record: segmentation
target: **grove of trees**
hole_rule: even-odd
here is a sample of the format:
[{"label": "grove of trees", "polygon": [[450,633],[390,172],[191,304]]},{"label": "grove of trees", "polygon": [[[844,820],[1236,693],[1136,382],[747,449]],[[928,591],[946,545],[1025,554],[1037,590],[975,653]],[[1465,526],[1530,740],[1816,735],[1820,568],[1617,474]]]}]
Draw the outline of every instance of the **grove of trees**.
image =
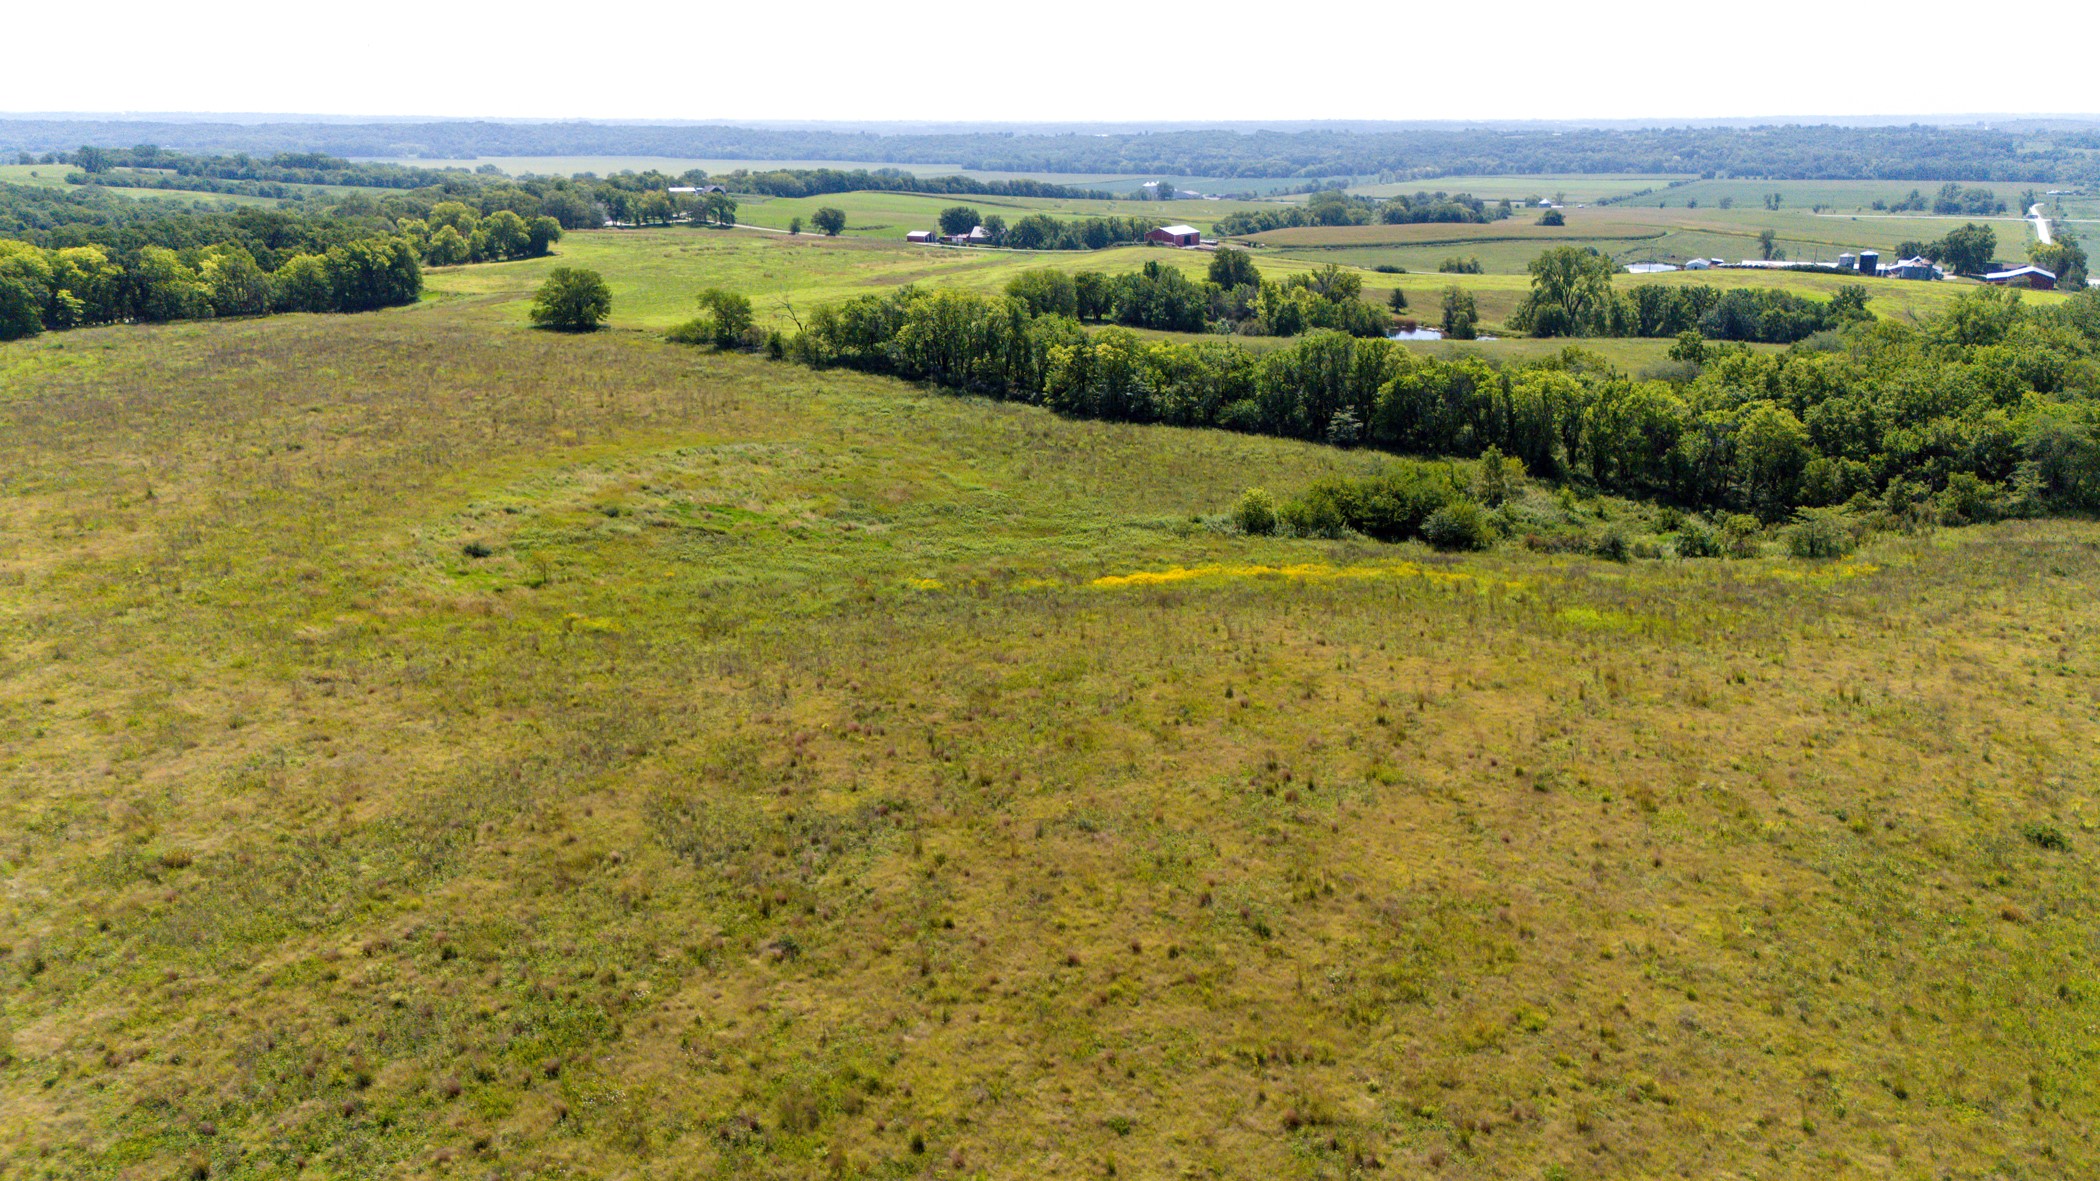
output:
[{"label": "grove of trees", "polygon": [[1982,288],[1920,324],[1859,318],[1843,322],[1826,344],[1775,354],[1692,340],[1674,379],[1635,380],[1578,347],[1537,363],[1494,366],[1479,357],[1433,358],[1391,341],[1322,330],[1262,354],[1223,339],[1183,343],[1150,340],[1113,325],[1090,333],[1062,309],[1040,312],[1029,298],[907,288],[815,309],[785,351],[808,365],[851,367],[1039,405],[1082,417],[1224,428],[1432,456],[1478,456],[1492,447],[1537,475],[1579,477],[1608,490],[1781,519],[1799,507],[1862,502],[1898,512],[1925,505],[1968,519],[1995,514],[2100,509],[2100,291],[2083,292],[2058,307],[2028,307],[2014,293]]},{"label": "grove of trees", "polygon": [[98,245],[47,248],[0,238],[0,339],[15,339],[43,332],[104,324],[262,315],[272,312],[354,312],[414,302],[421,293],[420,253],[408,238],[388,237],[353,240],[318,252],[273,256],[268,270],[241,242],[231,241],[179,251],[155,244],[120,253]]}]

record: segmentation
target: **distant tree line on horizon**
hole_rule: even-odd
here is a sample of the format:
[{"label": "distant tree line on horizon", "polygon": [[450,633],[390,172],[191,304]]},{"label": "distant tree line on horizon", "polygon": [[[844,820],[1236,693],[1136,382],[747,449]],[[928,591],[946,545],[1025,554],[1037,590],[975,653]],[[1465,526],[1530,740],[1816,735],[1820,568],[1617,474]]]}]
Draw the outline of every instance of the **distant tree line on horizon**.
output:
[{"label": "distant tree line on horizon", "polygon": [[1671,173],[1761,179],[1977,180],[2053,183],[2100,180],[2100,129],[2024,132],[1969,127],[1797,125],[1651,128],[1518,127],[1120,131],[1098,134],[992,131],[886,134],[832,130],[720,126],[459,121],[412,123],[168,123],[151,121],[0,119],[0,154],[69,152],[85,143],[110,148],[150,141],[176,151],[269,157],[281,153],[323,153],[337,157],[460,159],[482,156],[579,156],[632,155],[718,159],[878,160],[978,170],[1230,178],[1322,178],[1403,173],[1412,177],[1538,173]]}]

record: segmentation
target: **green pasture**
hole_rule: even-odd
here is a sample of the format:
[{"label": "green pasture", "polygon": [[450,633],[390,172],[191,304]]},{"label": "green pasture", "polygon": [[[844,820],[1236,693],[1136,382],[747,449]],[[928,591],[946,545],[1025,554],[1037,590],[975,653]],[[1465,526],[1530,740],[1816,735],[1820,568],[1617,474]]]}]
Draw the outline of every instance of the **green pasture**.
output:
[{"label": "green pasture", "polygon": [[817,209],[828,206],[842,209],[849,216],[845,236],[901,240],[910,230],[938,230],[938,214],[945,208],[961,205],[1004,217],[1010,225],[1024,216],[1044,214],[1062,219],[1114,216],[1153,219],[1160,225],[1186,223],[1208,232],[1218,218],[1262,205],[1237,201],[1196,201],[1164,202],[922,194],[869,191],[860,191],[799,198],[739,196],[737,220],[749,224],[784,230],[798,216],[806,226]]},{"label": "green pasture", "polygon": [[[1155,261],[1200,276],[1210,263],[1207,253],[1137,246],[1094,252],[1033,252],[917,246],[898,241],[785,235],[756,229],[668,228],[570,233],[549,258],[429,270],[426,282],[433,299],[504,300],[513,322],[524,323],[524,301],[555,265],[584,266],[601,272],[614,293],[614,325],[658,332],[695,316],[694,296],[705,287],[721,287],[750,296],[761,324],[784,328],[809,308],[914,282],[996,294],[1020,271],[1041,267],[1121,273]],[[1434,324],[1444,290],[1455,285],[1473,294],[1484,325],[1492,327],[1514,312],[1529,290],[1529,276],[1513,273],[1446,275],[1420,270],[1398,275],[1364,272],[1365,298],[1382,303],[1396,287],[1407,292],[1410,316]],[[1733,270],[1617,277],[1622,286],[1647,282],[1779,287],[1822,299],[1846,280],[1836,276]],[[1869,281],[1873,310],[1885,315],[1923,315],[1946,304],[1970,284]],[[1336,260],[1328,255],[1292,256],[1260,249],[1255,260],[1265,275],[1282,278]],[[1623,349],[1629,366],[1653,363],[1658,342],[1597,342],[1601,351]],[[1515,343],[1492,342],[1490,349],[1524,356]],[[2048,301],[2064,296],[2031,292],[2026,298]]]},{"label": "green pasture", "polygon": [[[591,267],[604,275],[614,294],[614,324],[659,330],[694,316],[693,295],[706,287],[724,287],[750,296],[763,323],[786,325],[789,303],[800,309],[912,283],[927,283],[989,293],[1001,291],[1016,272],[1037,267],[1119,273],[1156,261],[1200,275],[1209,265],[1209,254],[1141,245],[1098,251],[1029,252],[913,245],[901,241],[793,236],[757,230],[677,226],[662,229],[582,232],[566,235],[551,258],[428,271],[427,287],[440,296],[528,295],[555,265]],[[1271,274],[1310,270],[1315,264],[1292,260],[1271,260],[1264,266]],[[522,324],[523,306],[513,309]]]},{"label": "green pasture", "polygon": [[[185,189],[165,189],[104,183],[99,190],[115,196],[134,198],[163,198],[177,200],[223,201],[237,205],[275,207],[280,199]],[[64,178],[77,169],[69,165],[0,165],[0,182],[63,189],[76,189],[86,187],[67,184]],[[385,191],[347,186],[302,184],[288,186],[310,197],[319,196],[338,198],[352,194],[380,195]],[[134,170],[117,168],[108,175],[114,179],[121,179]]]},{"label": "green pasture", "polygon": [[[1771,193],[1782,194],[1782,210],[1825,205],[1837,211],[1870,211],[1875,199],[1892,204],[1904,200],[1914,188],[1930,201],[1949,178],[1934,180],[1780,180],[1726,179],[1702,180],[1667,190],[1658,185],[1656,193],[1627,201],[1627,205],[1664,203],[1676,208],[1696,199],[1701,209],[1716,207],[1723,198],[1732,199],[1735,205],[1761,209],[1764,198]],[[1957,180],[1963,188],[1986,187],[2007,203],[2010,211],[2021,212],[2020,197],[2027,190],[2042,191],[2054,186],[2039,183]]]},{"label": "green pasture", "polygon": [[1017,171],[974,169],[946,163],[908,163],[860,160],[750,159],[602,155],[524,156],[467,158],[361,157],[357,159],[427,168],[461,168],[472,170],[491,165],[510,175],[571,176],[586,172],[605,177],[623,171],[644,172],[652,169],[676,175],[695,168],[717,177],[739,170],[894,170],[921,177],[962,176],[985,181],[1037,180],[1083,188],[1097,188],[1121,194],[1133,191],[1145,182],[1159,180],[1195,192],[1259,193],[1306,184],[1303,178],[1240,178],[1027,170]]}]

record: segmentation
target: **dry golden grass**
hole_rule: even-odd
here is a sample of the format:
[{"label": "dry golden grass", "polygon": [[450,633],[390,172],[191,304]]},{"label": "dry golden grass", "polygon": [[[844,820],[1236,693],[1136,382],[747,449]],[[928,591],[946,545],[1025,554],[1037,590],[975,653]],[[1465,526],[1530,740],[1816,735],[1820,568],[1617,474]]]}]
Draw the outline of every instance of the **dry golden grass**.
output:
[{"label": "dry golden grass", "polygon": [[2100,528],[2043,522],[1883,540],[1851,563],[1597,563],[1502,551],[1458,562],[1409,547],[1240,538],[1196,522],[1254,482],[1285,491],[1376,457],[1223,434],[1083,423],[875,380],[672,349],[630,332],[560,339],[515,328],[515,306],[467,297],[393,314],[88,331],[0,349],[0,942],[0,1176],[1002,1177],[2077,1176],[2096,1169],[2093,748],[2100,737]]}]

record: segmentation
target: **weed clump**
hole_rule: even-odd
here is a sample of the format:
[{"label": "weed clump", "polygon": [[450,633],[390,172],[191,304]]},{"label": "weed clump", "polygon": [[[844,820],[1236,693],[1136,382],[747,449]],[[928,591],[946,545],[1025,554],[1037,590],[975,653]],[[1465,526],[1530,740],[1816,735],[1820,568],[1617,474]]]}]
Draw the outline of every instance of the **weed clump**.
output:
[{"label": "weed clump", "polygon": [[2053,825],[2040,823],[2030,823],[2021,828],[2021,835],[2036,848],[2048,851],[2064,851],[2069,847],[2067,838],[2062,831]]}]

